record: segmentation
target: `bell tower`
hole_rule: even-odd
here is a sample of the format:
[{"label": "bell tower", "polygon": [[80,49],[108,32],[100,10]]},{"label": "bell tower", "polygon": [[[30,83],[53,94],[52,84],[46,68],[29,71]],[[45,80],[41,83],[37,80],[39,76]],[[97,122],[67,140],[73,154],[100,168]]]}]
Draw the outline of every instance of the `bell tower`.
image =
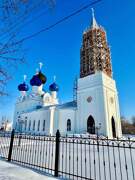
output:
[{"label": "bell tower", "polygon": [[77,118],[76,125],[79,133],[101,134],[109,137],[110,138],[121,137],[122,133],[121,128],[119,105],[118,95],[115,81],[112,76],[112,69],[110,53],[110,49],[107,42],[106,32],[96,21],[94,14],[94,10],[92,10],[92,22],[90,27],[83,34],[82,46],[80,52],[80,77],[77,84]]},{"label": "bell tower", "polygon": [[106,33],[102,27],[97,24],[94,14],[94,10],[92,8],[92,22],[90,28],[83,33],[83,39],[82,46],[80,52],[81,61],[80,62],[80,76],[81,78],[91,74],[93,74],[98,71],[102,71],[110,77],[112,77],[112,70],[110,53],[110,49],[107,42]]}]

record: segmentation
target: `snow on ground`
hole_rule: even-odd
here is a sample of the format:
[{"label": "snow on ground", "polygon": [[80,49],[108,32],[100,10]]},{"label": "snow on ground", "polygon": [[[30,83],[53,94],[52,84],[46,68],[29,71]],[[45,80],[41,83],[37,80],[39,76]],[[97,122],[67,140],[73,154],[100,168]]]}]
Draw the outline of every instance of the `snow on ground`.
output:
[{"label": "snow on ground", "polygon": [[6,162],[2,160],[0,160],[0,180],[56,180],[56,178],[46,176],[33,171],[34,170],[27,169],[20,166],[18,166],[14,164]]}]

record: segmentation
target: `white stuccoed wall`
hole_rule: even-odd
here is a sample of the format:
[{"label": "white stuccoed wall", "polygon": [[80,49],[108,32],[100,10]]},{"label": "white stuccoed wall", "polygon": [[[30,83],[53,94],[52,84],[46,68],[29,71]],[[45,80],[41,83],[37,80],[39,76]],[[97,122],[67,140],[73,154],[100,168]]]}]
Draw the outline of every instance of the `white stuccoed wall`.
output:
[{"label": "white stuccoed wall", "polygon": [[[77,112],[77,120],[76,118],[77,129],[78,133],[85,133],[87,130],[87,120],[90,115],[92,115],[95,121],[95,126],[98,126],[100,122],[101,124],[101,128],[99,132],[101,134],[105,135],[109,137],[112,137],[112,132],[111,119],[113,115],[115,122],[116,126],[116,130],[117,136],[121,137],[121,129],[120,116],[118,99],[116,87],[115,82],[114,80],[110,78],[102,72],[97,72],[96,74],[90,75],[86,77],[78,79],[77,103],[78,107]],[[88,97],[92,97],[92,101],[89,103],[87,100]],[[113,98],[113,103],[111,103],[110,98]]]},{"label": "white stuccoed wall", "polygon": [[[57,93],[58,92],[53,92],[52,95],[52,97],[49,93],[45,93],[43,98],[42,99],[41,95],[37,94],[32,94],[24,96],[19,97],[17,103],[15,105],[14,119],[13,128],[15,128],[16,123],[18,120],[18,116],[19,116],[23,113],[31,111],[33,111],[33,114],[35,110],[36,112],[36,107],[39,106],[46,106],[44,107],[48,106],[58,104]],[[34,86],[32,88],[33,92],[37,92],[38,88],[41,92],[42,89],[42,86],[38,87]],[[52,129],[51,129],[49,133],[53,134]],[[52,113],[50,113],[51,115],[51,120],[52,118]],[[44,98],[49,98],[48,100]],[[50,110],[49,112],[51,112]],[[52,121],[51,122],[52,124]]]},{"label": "white stuccoed wall", "polygon": [[[38,109],[40,110],[31,111],[33,112],[25,113],[21,114],[21,116],[25,121],[25,117],[27,117],[27,125],[26,132],[40,133],[40,134],[44,133],[46,134],[50,134],[50,110],[48,109]],[[43,122],[45,119],[45,130],[43,133]],[[38,122],[40,119],[40,126],[39,131],[37,131],[38,127]],[[33,131],[33,123],[35,119],[35,131]],[[29,122],[31,119],[31,128],[29,132]],[[23,132],[25,132],[24,125],[23,123]]]},{"label": "white stuccoed wall", "polygon": [[38,106],[42,105],[41,97],[32,98],[28,97],[25,97],[25,100],[17,102],[15,105],[14,119],[13,124],[13,128],[15,128],[15,125],[19,115],[23,113],[34,109]]},{"label": "white stuccoed wall", "polygon": [[[75,133],[75,112],[77,112],[73,109],[59,109],[57,113],[58,113],[58,128],[60,131],[61,135],[65,135],[69,133],[69,134]],[[69,132],[67,130],[67,120],[70,119],[71,121],[71,131]]]},{"label": "white stuccoed wall", "polygon": [[[112,137],[112,129],[111,118],[113,117],[115,121],[116,131],[116,135],[119,137],[123,136],[122,135],[121,124],[120,117],[119,102],[118,97],[118,93],[116,87],[115,81],[104,74],[102,75],[103,77],[103,86],[105,106],[106,121],[107,135],[110,137]],[[113,102],[111,102],[111,98],[113,98]]]}]

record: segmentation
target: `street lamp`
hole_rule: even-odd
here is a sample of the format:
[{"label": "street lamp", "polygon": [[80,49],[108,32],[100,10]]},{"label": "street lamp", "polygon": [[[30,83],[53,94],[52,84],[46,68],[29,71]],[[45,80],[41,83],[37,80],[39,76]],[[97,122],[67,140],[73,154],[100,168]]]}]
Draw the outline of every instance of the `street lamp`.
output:
[{"label": "street lamp", "polygon": [[97,149],[99,153],[99,141],[98,143],[99,134],[98,133],[101,128],[101,123],[99,123],[97,127],[96,125],[97,138]]},{"label": "street lamp", "polygon": [[98,133],[101,128],[101,123],[99,123],[97,127],[96,125],[97,138],[99,135],[99,133]]}]

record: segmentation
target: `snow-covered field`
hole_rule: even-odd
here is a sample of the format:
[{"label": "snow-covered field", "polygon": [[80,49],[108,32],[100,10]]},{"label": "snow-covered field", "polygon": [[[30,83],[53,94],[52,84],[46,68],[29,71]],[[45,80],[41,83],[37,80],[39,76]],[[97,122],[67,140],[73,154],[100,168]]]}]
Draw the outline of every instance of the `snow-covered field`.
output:
[{"label": "snow-covered field", "polygon": [[[60,139],[59,168],[59,173],[63,178],[72,179],[82,179],[105,180],[135,180],[135,141],[124,141],[125,137],[121,141],[102,139],[99,140],[99,147],[96,139],[92,139],[84,137],[82,138],[78,137],[70,138],[62,138]],[[54,174],[55,158],[55,137],[32,137],[28,136],[27,139],[21,139],[21,144],[22,145],[18,146],[19,142],[19,138],[14,138],[14,144],[12,154],[12,159],[20,164],[31,167],[36,169],[47,173]],[[6,137],[0,137],[0,155],[4,157],[3,153],[7,152],[8,155],[9,139]]]}]

